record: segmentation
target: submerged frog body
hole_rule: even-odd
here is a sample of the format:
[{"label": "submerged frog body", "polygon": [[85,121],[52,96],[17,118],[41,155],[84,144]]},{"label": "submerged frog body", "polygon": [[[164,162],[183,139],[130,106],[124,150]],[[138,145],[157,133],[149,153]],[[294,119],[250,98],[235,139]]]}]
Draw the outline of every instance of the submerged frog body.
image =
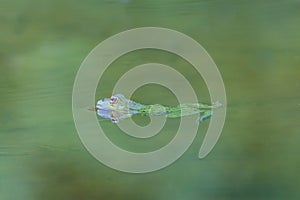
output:
[{"label": "submerged frog body", "polygon": [[112,123],[117,123],[121,120],[130,117],[134,115],[149,116],[160,116],[164,115],[168,118],[177,118],[191,115],[200,114],[200,118],[197,120],[199,123],[211,117],[214,112],[210,109],[222,107],[221,103],[216,103],[212,105],[208,105],[200,103],[192,103],[180,104],[177,106],[163,106],[155,104],[156,105],[146,105],[139,103],[133,101],[125,98],[123,94],[117,94],[109,98],[103,98],[98,101],[96,105],[96,110],[98,115],[105,119],[110,119]]}]

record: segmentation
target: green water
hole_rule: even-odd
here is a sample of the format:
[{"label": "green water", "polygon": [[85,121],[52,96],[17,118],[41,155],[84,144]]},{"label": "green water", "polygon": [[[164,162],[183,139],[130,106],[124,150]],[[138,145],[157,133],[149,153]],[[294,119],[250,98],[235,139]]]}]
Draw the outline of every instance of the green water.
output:
[{"label": "green water", "polygon": [[[0,0],[0,94],[0,199],[163,199],[210,199],[214,200],[237,199],[299,199],[300,177],[299,169],[300,119],[300,2],[296,0],[292,1],[238,1],[155,0],[149,1],[125,0],[85,1],[32,0],[16,1]],[[167,168],[148,174],[127,174],[110,169],[97,161],[90,155],[81,143],[74,126],[71,107],[72,89],[75,76],[80,64],[92,48],[108,37],[128,29],[142,26],[155,26],[173,29],[189,35],[204,46],[216,63],[223,77],[227,94],[228,102],[226,123],[219,141],[209,156],[202,160],[197,159],[198,151],[208,126],[208,122],[201,125],[194,143],[180,159]],[[188,63],[172,54],[153,50],[145,50],[126,55],[112,64],[99,84],[97,94],[99,98],[109,96],[114,83],[123,73],[139,64],[150,62],[156,62],[169,65],[180,71],[190,80],[201,102],[209,102],[209,96],[206,86],[200,76],[196,75]],[[125,136],[112,123],[103,123],[103,127],[111,133],[108,137],[122,148],[137,152],[150,151],[162,147],[172,139],[178,126],[179,120],[169,120],[166,126],[159,135],[152,140],[142,141]],[[135,99],[141,102],[151,104],[157,103],[174,105],[178,102],[175,97],[168,89],[154,85],[147,85],[138,89],[134,95]],[[135,118],[135,122],[144,125],[150,121],[146,118]]]}]

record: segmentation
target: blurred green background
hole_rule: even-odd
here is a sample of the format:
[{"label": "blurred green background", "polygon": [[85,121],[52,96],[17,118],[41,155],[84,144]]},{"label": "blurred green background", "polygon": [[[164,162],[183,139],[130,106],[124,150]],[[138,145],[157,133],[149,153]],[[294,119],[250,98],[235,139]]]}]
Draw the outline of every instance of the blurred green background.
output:
[{"label": "blurred green background", "polygon": [[[144,199],[172,199],[176,200],[191,199],[225,200],[230,199],[300,199],[300,161],[299,156],[300,133],[300,4],[299,0],[256,1],[212,0],[199,1],[193,0],[89,0],[85,1],[55,0],[0,0],[0,95],[0,199]],[[125,30],[145,26],[155,26],[169,28],[185,33],[199,42],[209,53],[216,63],[223,77],[227,93],[228,109],[226,123],[219,141],[209,156],[202,160],[196,158],[209,122],[200,126],[197,137],[187,152],[171,166],[155,172],[146,174],[127,174],[110,169],[97,161],[86,151],[79,139],[73,123],[71,104],[73,81],[81,63],[87,55],[98,43],[111,36]],[[146,50],[128,54],[114,62],[100,82],[97,93],[99,98],[110,96],[114,82],[125,72],[138,64],[156,62],[167,64],[177,69],[185,75],[193,85],[200,100],[209,103],[209,96],[204,82],[185,61],[169,53],[152,50]],[[159,136],[148,141],[138,141],[123,135],[112,123],[102,123],[106,130],[110,130],[110,138],[118,145],[133,151],[146,151],[155,149],[167,143],[175,135],[178,120],[170,120]],[[174,105],[178,102],[175,97],[168,89],[154,85],[147,85],[138,89],[134,95],[137,101],[153,104],[158,103]],[[147,118],[138,118],[136,123],[147,124]]]}]

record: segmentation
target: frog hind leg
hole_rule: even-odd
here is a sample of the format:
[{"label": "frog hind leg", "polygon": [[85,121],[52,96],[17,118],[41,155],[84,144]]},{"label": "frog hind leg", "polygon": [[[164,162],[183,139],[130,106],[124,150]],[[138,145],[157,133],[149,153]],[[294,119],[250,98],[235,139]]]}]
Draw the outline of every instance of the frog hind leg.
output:
[{"label": "frog hind leg", "polygon": [[202,116],[201,116],[197,119],[197,123],[199,124],[205,120],[206,120],[212,117],[213,113],[213,111],[209,110],[205,111],[204,111]]}]

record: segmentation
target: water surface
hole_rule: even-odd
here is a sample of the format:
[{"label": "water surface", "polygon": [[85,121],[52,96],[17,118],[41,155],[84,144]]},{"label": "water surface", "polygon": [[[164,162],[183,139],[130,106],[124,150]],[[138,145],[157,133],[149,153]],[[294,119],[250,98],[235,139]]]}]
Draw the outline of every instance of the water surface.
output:
[{"label": "water surface", "polygon": [[[300,111],[300,26],[299,1],[199,1],[189,0],[143,1],[127,0],[84,1],[8,1],[2,0],[0,11],[0,75],[1,108],[0,117],[0,199],[179,199],[299,199],[300,179],[299,175]],[[91,49],[109,36],[128,29],[143,26],[155,26],[169,28],[182,32],[192,37],[204,46],[216,63],[224,79],[228,101],[228,111],[225,125],[221,138],[209,156],[202,160],[197,159],[198,151],[209,123],[204,123],[199,129],[197,137],[191,147],[177,162],[166,168],[153,173],[137,175],[123,173],[111,169],[96,161],[85,149],[81,143],[74,126],[71,109],[71,97],[74,78],[81,63]],[[173,67],[181,72],[189,79],[201,101],[209,102],[209,95],[203,80],[187,62],[170,53],[152,50],[145,50],[128,54],[114,62],[100,82],[97,93],[98,98],[109,96],[116,80],[125,72],[137,65],[149,62],[163,63]],[[108,137],[122,148],[138,152],[151,151],[165,145],[173,138],[179,121],[170,119],[158,137],[143,141],[128,137],[110,123],[103,123],[104,128],[111,133]],[[137,101],[150,104],[158,103],[176,106],[177,101],[174,95],[167,89],[156,85],[146,85],[135,92],[134,97]],[[138,124],[147,124],[149,119],[145,118],[134,118]]]}]

